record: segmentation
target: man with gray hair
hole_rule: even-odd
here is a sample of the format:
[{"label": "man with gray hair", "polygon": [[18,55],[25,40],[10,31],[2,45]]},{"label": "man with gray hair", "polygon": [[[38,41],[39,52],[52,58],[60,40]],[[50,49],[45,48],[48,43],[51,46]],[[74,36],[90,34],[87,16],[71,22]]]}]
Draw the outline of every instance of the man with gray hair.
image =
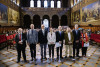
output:
[{"label": "man with gray hair", "polygon": [[63,41],[64,39],[64,32],[62,31],[62,27],[60,26],[58,26],[58,30],[60,30],[56,32],[56,42],[57,42],[62,45],[59,47],[57,47],[57,61],[59,58],[59,50],[60,52],[60,58],[62,59],[63,58],[62,55]]},{"label": "man with gray hair", "polygon": [[[36,62],[36,45],[38,42],[38,33],[35,29],[34,31],[34,24],[31,24],[30,27],[31,28],[27,33],[27,42],[30,48],[31,56],[31,61],[33,61],[33,57],[34,57],[34,58]],[[33,51],[34,51],[34,55],[33,55]]]},{"label": "man with gray hair", "polygon": [[22,28],[19,28],[18,30],[18,34],[16,34],[15,39],[17,52],[18,53],[17,62],[18,64],[20,61],[21,56],[21,52],[22,50],[23,58],[24,58],[24,62],[28,62],[26,60],[25,47],[26,49],[26,36],[25,36],[23,32],[22,34]]}]

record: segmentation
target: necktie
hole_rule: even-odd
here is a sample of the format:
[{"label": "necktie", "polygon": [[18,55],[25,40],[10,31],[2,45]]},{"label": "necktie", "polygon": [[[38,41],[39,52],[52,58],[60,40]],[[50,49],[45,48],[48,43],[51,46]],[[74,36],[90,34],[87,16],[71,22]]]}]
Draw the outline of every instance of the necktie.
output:
[{"label": "necktie", "polygon": [[59,32],[60,34],[61,37],[61,31]]},{"label": "necktie", "polygon": [[21,40],[21,33],[20,35],[20,42]]},{"label": "necktie", "polygon": [[33,31],[32,29],[32,33],[33,35]]},{"label": "necktie", "polygon": [[43,31],[43,35],[45,35],[44,29]]},{"label": "necktie", "polygon": [[76,33],[77,35],[77,31],[76,29]]}]

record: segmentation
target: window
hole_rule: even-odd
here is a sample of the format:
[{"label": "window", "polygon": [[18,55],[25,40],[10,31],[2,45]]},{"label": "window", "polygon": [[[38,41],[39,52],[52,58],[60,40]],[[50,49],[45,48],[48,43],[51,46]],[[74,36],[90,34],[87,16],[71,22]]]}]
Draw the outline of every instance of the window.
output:
[{"label": "window", "polygon": [[16,4],[16,0],[12,0],[15,4]]},{"label": "window", "polygon": [[51,8],[54,8],[54,1],[51,1]]},{"label": "window", "polygon": [[78,4],[80,0],[77,0],[77,2]]},{"label": "window", "polygon": [[48,7],[48,5],[47,0],[45,0],[44,3],[44,7]]},{"label": "window", "polygon": [[34,1],[32,0],[30,2],[30,7],[34,7]]},{"label": "window", "polygon": [[61,1],[57,1],[57,8],[61,8]]},{"label": "window", "polygon": [[37,7],[41,7],[41,1],[39,0],[37,2]]},{"label": "window", "polygon": [[76,0],[74,0],[74,6],[76,4]]}]

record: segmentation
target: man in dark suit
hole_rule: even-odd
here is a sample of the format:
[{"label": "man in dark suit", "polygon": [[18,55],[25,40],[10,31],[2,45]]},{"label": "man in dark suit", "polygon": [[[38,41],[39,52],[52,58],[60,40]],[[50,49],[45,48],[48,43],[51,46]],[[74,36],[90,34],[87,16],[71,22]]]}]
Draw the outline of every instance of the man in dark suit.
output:
[{"label": "man in dark suit", "polygon": [[75,24],[75,30],[73,30],[74,39],[73,44],[73,58],[75,58],[75,48],[77,51],[76,56],[79,57],[79,53],[80,43],[81,34],[79,29],[78,31],[78,24]]},{"label": "man in dark suit", "polygon": [[20,61],[21,55],[21,50],[23,55],[24,61],[24,62],[28,62],[26,60],[25,47],[26,49],[26,39],[27,39],[25,34],[23,32],[22,34],[22,29],[20,27],[18,30],[18,34],[16,34],[15,39],[17,52],[18,54],[17,59],[17,63],[21,62]]},{"label": "man in dark suit", "polygon": [[63,41],[64,39],[64,32],[62,31],[62,27],[60,26],[58,27],[59,31],[56,32],[56,42],[58,42],[62,45],[59,47],[57,47],[57,59],[59,59],[59,49],[60,51],[60,58],[63,58],[62,55]]},{"label": "man in dark suit", "polygon": [[[43,58],[46,59],[46,52],[47,40],[47,31],[45,29],[44,25],[41,25],[41,29],[38,33],[38,40],[40,44],[41,50],[41,61]],[[43,47],[44,49],[44,54],[43,51]],[[44,55],[44,56],[43,57],[43,55]]]}]

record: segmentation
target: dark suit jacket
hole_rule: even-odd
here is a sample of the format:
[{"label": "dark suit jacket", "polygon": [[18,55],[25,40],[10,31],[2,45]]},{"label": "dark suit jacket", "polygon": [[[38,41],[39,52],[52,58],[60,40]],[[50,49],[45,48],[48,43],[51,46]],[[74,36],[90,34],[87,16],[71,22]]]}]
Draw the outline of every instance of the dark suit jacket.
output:
[{"label": "dark suit jacket", "polygon": [[[76,31],[74,30],[73,29],[74,40],[73,45],[75,45],[75,47],[80,47],[80,42],[81,34],[79,29],[76,35]],[[76,42],[74,41],[79,40],[79,43],[77,45]]]},{"label": "dark suit jacket", "polygon": [[22,33],[22,37],[23,43],[21,46],[18,42],[19,42],[19,35],[17,33],[15,37],[16,47],[26,47],[26,42],[27,36],[26,38],[26,33]]},{"label": "dark suit jacket", "polygon": [[64,32],[62,30],[61,35],[61,37],[59,31],[57,31],[56,34],[56,42],[62,41],[62,46],[63,44],[64,36]]},{"label": "dark suit jacket", "polygon": [[74,39],[74,43],[76,40],[80,40],[81,36],[80,30],[79,29],[76,35],[76,31],[74,30],[73,30]]},{"label": "dark suit jacket", "polygon": [[47,33],[48,33],[45,29],[45,34],[44,36],[42,31],[41,29],[38,33],[38,42],[41,44],[47,44]]}]

